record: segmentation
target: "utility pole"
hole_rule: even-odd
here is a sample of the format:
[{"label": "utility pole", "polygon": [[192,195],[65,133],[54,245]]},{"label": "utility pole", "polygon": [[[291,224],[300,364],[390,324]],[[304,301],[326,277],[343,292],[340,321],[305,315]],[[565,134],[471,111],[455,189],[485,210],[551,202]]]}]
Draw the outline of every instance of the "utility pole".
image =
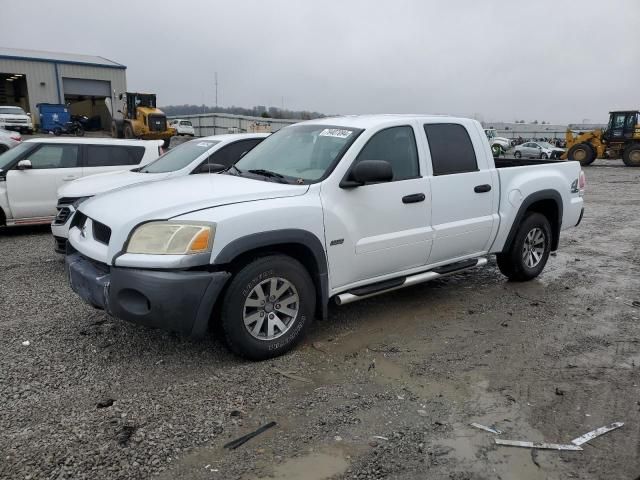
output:
[{"label": "utility pole", "polygon": [[219,73],[215,72],[215,103],[216,109],[218,106],[218,74]]}]

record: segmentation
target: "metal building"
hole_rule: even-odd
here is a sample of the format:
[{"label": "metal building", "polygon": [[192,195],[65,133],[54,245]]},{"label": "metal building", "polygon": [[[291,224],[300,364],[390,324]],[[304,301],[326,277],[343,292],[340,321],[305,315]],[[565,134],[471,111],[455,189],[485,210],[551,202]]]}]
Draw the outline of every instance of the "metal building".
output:
[{"label": "metal building", "polygon": [[204,114],[174,115],[167,118],[172,119],[182,119],[191,121],[197,136],[206,136],[231,133],[242,133],[249,132],[253,133],[262,132],[274,132],[284,127],[302,121],[293,119],[280,119],[257,117],[240,115],[221,113],[206,113]]},{"label": "metal building", "polygon": [[8,105],[19,106],[31,114],[35,125],[39,123],[37,105],[41,103],[68,104],[73,115],[85,115],[105,129],[109,129],[111,122],[111,116],[107,107],[109,100],[113,106],[118,95],[126,91],[126,66],[102,57],[85,55],[8,48],[0,47],[0,105]]}]

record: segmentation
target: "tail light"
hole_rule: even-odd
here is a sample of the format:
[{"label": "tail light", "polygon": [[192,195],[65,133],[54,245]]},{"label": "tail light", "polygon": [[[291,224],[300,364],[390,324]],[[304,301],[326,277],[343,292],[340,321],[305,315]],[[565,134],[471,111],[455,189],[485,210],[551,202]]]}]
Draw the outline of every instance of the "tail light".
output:
[{"label": "tail light", "polygon": [[578,180],[578,187],[582,193],[584,191],[584,187],[588,186],[587,185],[587,179],[584,175],[584,170],[580,170],[580,176]]}]

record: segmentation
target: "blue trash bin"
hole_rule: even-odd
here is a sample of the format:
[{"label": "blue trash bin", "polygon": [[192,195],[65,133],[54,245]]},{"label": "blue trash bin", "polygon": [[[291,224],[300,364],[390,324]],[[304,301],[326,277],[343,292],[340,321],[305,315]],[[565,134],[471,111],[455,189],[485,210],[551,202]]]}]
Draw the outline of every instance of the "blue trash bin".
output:
[{"label": "blue trash bin", "polygon": [[70,113],[68,107],[62,104],[50,104],[42,103],[37,105],[39,113],[40,127],[40,131],[47,133],[52,131],[57,127],[61,127],[70,121]]}]

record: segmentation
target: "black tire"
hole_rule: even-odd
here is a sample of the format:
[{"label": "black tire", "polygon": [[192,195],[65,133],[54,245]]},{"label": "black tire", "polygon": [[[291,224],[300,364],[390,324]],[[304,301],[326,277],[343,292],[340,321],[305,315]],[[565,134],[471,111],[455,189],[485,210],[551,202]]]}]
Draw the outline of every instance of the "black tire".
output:
[{"label": "black tire", "polygon": [[626,166],[633,167],[640,167],[640,143],[635,143],[627,146],[624,150],[622,158]]},{"label": "black tire", "polygon": [[[528,281],[538,276],[543,270],[549,257],[552,237],[551,227],[549,221],[544,215],[534,212],[529,212],[524,218],[519,226],[515,237],[506,251],[497,254],[497,261],[500,271],[512,281]],[[525,253],[526,246],[525,242],[529,234],[537,229],[544,235],[544,243],[539,261],[533,267],[527,264]]]},{"label": "black tire", "polygon": [[123,135],[125,139],[133,139],[135,138],[132,126],[128,123],[127,122],[124,126],[123,131]]},{"label": "black tire", "polygon": [[585,166],[589,165],[594,162],[596,158],[596,154],[594,148],[589,144],[581,143],[570,147],[567,158],[571,160],[579,161],[581,165]]},{"label": "black tire", "polygon": [[85,133],[84,129],[80,126],[77,126],[75,130],[75,136],[79,137],[83,137]]},{"label": "black tire", "polygon": [[515,153],[514,151],[514,157],[518,159],[519,159],[523,156],[522,155],[520,151],[516,151]]},{"label": "black tire", "polygon": [[541,153],[540,158],[541,159],[548,159],[548,155],[545,153]]},{"label": "black tire", "polygon": [[168,138],[163,140],[163,146],[162,148],[166,150],[167,149],[169,149],[171,141],[171,138]]},{"label": "black tire", "polygon": [[53,130],[53,134],[56,136],[61,136],[62,134],[62,129],[59,127],[55,127]]},{"label": "black tire", "polygon": [[[282,255],[272,255],[254,260],[234,275],[224,295],[221,313],[221,323],[227,344],[234,353],[251,360],[263,360],[281,355],[293,348],[304,336],[314,317],[316,298],[315,287],[306,269],[295,259]],[[295,317],[290,318],[284,333],[280,332],[278,337],[271,339],[254,337],[245,326],[245,314],[264,313],[262,322],[253,324],[253,329],[260,328],[258,335],[268,334],[262,330],[267,328],[268,318],[271,312],[282,315],[279,311],[280,305],[276,303],[268,303],[263,307],[255,307],[255,311],[245,305],[246,301],[255,298],[254,288],[272,278],[277,278],[281,289],[284,280],[294,287],[298,297],[298,302],[286,305],[298,305]],[[293,290],[287,290],[284,294],[292,295]]]}]

